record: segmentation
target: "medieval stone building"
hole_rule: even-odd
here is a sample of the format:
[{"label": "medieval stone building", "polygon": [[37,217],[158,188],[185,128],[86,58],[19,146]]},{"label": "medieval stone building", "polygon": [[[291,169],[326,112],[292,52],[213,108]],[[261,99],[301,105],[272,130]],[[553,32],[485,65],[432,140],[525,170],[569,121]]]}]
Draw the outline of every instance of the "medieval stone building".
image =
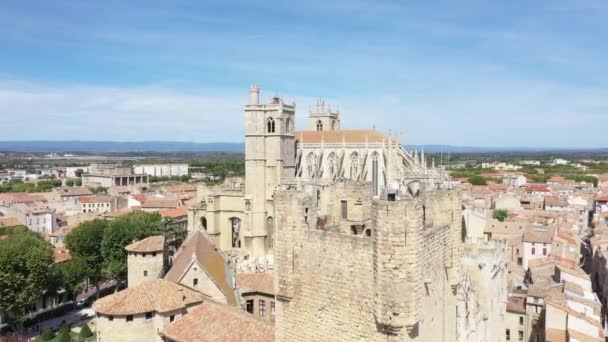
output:
[{"label": "medieval stone building", "polygon": [[204,188],[199,191],[200,204],[189,208],[189,231],[204,229],[214,243],[223,250],[238,249],[254,257],[273,255],[273,234],[276,229],[274,213],[276,201],[273,197],[274,193],[281,185],[313,182],[329,185],[336,181],[349,180],[370,183],[373,197],[388,192],[406,191],[406,185],[415,178],[431,187],[440,186],[442,175],[433,167],[428,167],[423,152],[419,154],[406,151],[397,139],[374,130],[340,130],[340,113],[325,107],[323,100],[319,100],[315,111],[309,113],[309,131],[295,132],[295,103],[287,104],[278,96],[266,104],[260,103],[260,89],[253,85],[250,90],[250,101],[245,107],[245,139],[246,143],[245,160],[246,177],[243,188],[226,187]]}]

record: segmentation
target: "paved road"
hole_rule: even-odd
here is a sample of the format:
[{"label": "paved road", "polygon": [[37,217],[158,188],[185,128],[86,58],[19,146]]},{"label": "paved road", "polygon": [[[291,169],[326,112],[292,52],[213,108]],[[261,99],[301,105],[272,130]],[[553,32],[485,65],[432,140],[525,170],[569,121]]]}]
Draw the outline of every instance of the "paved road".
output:
[{"label": "paved road", "polygon": [[[38,323],[33,327],[30,328],[27,335],[31,337],[37,336],[48,327],[57,330],[64,320],[72,326],[79,326],[86,321],[82,319],[85,314],[90,317],[89,320],[95,316],[94,311],[90,308],[77,308],[76,310],[68,312],[60,316],[45,320]],[[88,288],[77,296],[77,301],[85,300],[95,295],[96,291],[95,286]],[[100,284],[100,291],[110,288],[116,285],[116,281],[107,281]]]}]

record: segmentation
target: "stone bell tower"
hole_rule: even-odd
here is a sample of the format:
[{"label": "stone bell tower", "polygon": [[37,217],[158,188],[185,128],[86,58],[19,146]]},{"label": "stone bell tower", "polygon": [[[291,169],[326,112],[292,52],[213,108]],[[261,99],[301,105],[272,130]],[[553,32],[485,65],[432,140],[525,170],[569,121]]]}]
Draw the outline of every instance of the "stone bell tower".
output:
[{"label": "stone bell tower", "polygon": [[245,107],[245,136],[246,140],[245,163],[246,172],[245,189],[245,217],[242,233],[244,240],[245,248],[250,251],[254,257],[272,253],[272,236],[274,229],[274,222],[273,193],[276,187],[282,183],[292,181],[295,174],[295,138],[294,134],[295,118],[295,103],[289,104],[284,103],[282,98],[276,97],[266,104],[260,104],[260,88],[253,84],[250,88],[250,101]]},{"label": "stone bell tower", "polygon": [[340,130],[340,124],[339,111],[332,112],[330,108],[325,108],[325,103],[323,99],[319,98],[317,102],[315,111],[310,111],[309,118],[309,129],[313,131],[329,131]]}]

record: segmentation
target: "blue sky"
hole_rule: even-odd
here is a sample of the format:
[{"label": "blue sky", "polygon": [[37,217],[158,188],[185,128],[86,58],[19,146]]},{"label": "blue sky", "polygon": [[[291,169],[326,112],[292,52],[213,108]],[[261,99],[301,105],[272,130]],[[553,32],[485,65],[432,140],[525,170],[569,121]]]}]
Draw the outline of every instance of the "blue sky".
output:
[{"label": "blue sky", "polygon": [[263,100],[278,95],[297,101],[298,129],[306,128],[307,109],[320,95],[335,108],[341,108],[343,128],[370,128],[401,133],[406,144],[439,144],[488,146],[575,147],[608,147],[604,137],[608,119],[608,7],[607,1],[541,1],[316,1],[48,1],[2,0],[0,14],[0,140],[163,140],[209,142],[243,141],[243,106],[247,100],[247,87],[254,82],[261,86]]}]

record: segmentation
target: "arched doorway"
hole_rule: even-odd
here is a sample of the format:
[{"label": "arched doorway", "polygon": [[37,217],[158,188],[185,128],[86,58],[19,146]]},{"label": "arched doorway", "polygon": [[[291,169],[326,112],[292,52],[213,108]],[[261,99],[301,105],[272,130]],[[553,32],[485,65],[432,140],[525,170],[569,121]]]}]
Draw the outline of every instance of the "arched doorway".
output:
[{"label": "arched doorway", "polygon": [[201,225],[204,230],[207,231],[207,221],[206,217],[202,217],[200,221],[201,221]]},{"label": "arched doorway", "polygon": [[240,231],[240,227],[241,221],[238,217],[233,217],[229,219],[232,233],[231,236],[231,244],[232,248],[240,248],[241,246]]}]

